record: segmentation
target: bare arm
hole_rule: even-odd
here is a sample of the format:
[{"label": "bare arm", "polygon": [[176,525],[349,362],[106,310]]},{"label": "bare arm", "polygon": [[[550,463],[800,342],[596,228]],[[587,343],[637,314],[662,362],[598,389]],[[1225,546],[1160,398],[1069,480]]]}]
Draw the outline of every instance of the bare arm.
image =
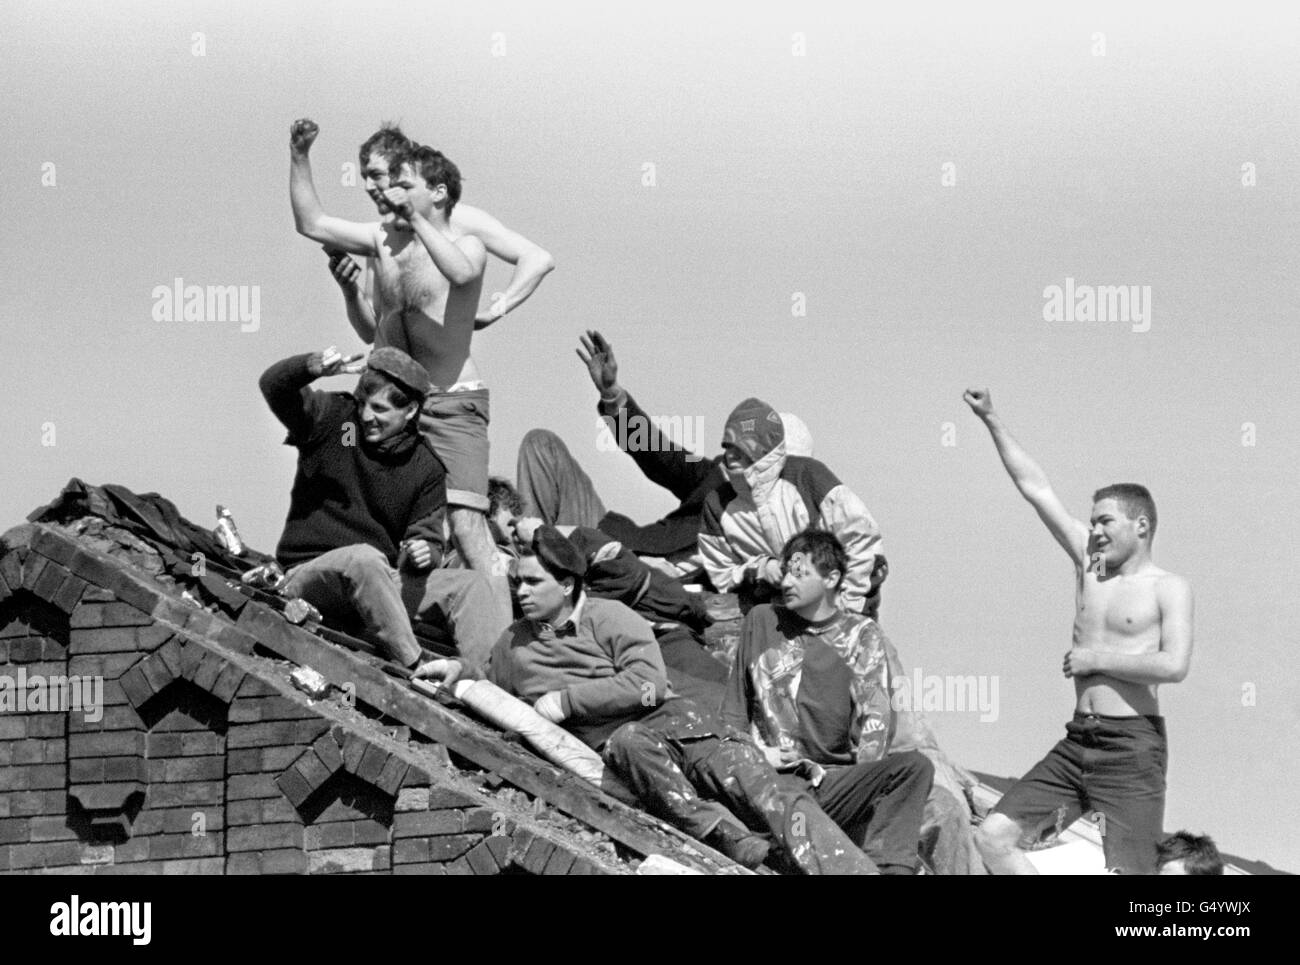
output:
[{"label": "bare arm", "polygon": [[490,254],[515,266],[509,285],[503,293],[478,313],[475,330],[487,327],[524,302],[537,289],[543,278],[556,266],[550,253],[525,237],[505,226],[490,214],[472,206],[458,204],[450,220],[459,231],[478,237]]},{"label": "bare arm", "polygon": [[1180,577],[1170,574],[1161,577],[1156,587],[1156,594],[1161,613],[1161,631],[1160,648],[1157,652],[1144,654],[1126,654],[1088,649],[1074,649],[1066,657],[1065,668],[1066,676],[1081,676],[1093,673],[1102,674],[1135,683],[1149,685],[1181,682],[1189,672],[1193,641],[1193,598],[1190,585]]},{"label": "bare arm", "polygon": [[325,214],[314,186],[309,156],[310,148],[318,133],[318,125],[307,119],[300,119],[291,126],[290,166],[290,197],[297,231],[304,236],[326,245],[344,250],[348,253],[370,255],[376,254],[376,226],[347,221]]},{"label": "bare arm", "polygon": [[989,390],[969,389],[964,395],[964,399],[989,430],[1004,466],[1022,496],[1033,506],[1048,529],[1079,568],[1086,565],[1088,526],[1071,516],[1052,488],[1044,472],[1012,436],[992,407]]},{"label": "bare arm", "polygon": [[372,303],[365,293],[365,285],[369,275],[347,254],[339,249],[326,250],[330,252],[329,267],[343,294],[348,319],[360,339],[368,345],[374,342],[377,327]]},{"label": "bare arm", "polygon": [[455,241],[448,238],[420,213],[414,210],[404,196],[406,192],[400,187],[394,187],[385,192],[385,197],[399,216],[406,218],[428,252],[435,265],[452,286],[459,288],[476,282],[482,275],[486,259],[482,243],[472,236],[463,236]]}]

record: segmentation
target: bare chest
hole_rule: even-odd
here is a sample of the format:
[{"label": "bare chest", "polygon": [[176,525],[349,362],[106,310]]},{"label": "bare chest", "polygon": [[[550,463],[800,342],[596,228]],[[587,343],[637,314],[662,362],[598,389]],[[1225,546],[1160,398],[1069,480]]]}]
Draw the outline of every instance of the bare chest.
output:
[{"label": "bare chest", "polygon": [[1153,634],[1158,637],[1160,622],[1160,610],[1156,596],[1154,579],[1140,577],[1130,578],[1120,577],[1099,581],[1093,573],[1086,573],[1077,593],[1076,635],[1095,642],[1128,638],[1143,640]]}]

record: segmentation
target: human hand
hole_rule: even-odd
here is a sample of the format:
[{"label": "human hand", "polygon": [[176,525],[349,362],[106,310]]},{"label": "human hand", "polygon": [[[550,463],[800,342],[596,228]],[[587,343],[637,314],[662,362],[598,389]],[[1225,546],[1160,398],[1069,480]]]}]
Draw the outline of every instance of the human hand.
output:
[{"label": "human hand", "polygon": [[291,136],[291,153],[301,156],[306,156],[319,133],[319,127],[315,122],[307,118],[300,118],[292,123],[290,132]]},{"label": "human hand", "polygon": [[983,419],[993,413],[990,390],[986,388],[980,389],[968,388],[962,397],[976,415]]},{"label": "human hand", "polygon": [[617,380],[617,364],[612,347],[598,331],[588,330],[586,334],[579,337],[583,347],[576,350],[579,357],[586,365],[593,384],[604,398],[609,398],[617,394],[619,387]]},{"label": "human hand", "polygon": [[553,723],[558,724],[564,720],[566,715],[563,710],[562,695],[560,691],[552,691],[545,694],[537,700],[533,706],[535,711],[545,719]]},{"label": "human hand", "polygon": [[334,345],[320,352],[314,353],[309,357],[307,365],[310,373],[315,377],[322,377],[340,374],[357,374],[365,368],[365,353],[358,353],[348,356],[343,356]]},{"label": "human hand", "polygon": [[445,688],[451,689],[462,675],[464,668],[460,660],[440,658],[425,662],[417,666],[412,674],[413,679],[430,679],[438,682]]},{"label": "human hand", "polygon": [[1096,652],[1088,649],[1074,648],[1065,654],[1063,662],[1063,673],[1066,678],[1089,675],[1098,672],[1098,662]]}]

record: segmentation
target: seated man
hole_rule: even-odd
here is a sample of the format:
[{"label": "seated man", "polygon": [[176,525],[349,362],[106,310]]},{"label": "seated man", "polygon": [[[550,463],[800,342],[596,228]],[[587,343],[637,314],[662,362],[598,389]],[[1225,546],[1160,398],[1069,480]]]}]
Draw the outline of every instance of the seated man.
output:
[{"label": "seated man", "polygon": [[832,534],[813,530],[793,537],[782,552],[785,606],[760,605],[748,611],[722,711],[725,724],[751,734],[772,765],[797,776],[823,808],[886,874],[915,874],[923,815],[934,772],[930,761],[916,750],[889,754],[896,727],[885,638],[874,620],[838,608],[836,600],[847,564],[846,552]]},{"label": "seated man", "polygon": [[286,524],[275,555],[287,574],[281,590],[286,596],[304,598],[334,620],[358,622],[391,659],[405,667],[417,666],[422,652],[412,630],[410,617],[446,624],[466,658],[486,656],[500,628],[492,621],[492,589],[483,577],[471,571],[436,569],[442,553],[445,486],[443,466],[418,433],[417,416],[429,381],[427,371],[406,354],[391,347],[372,352],[354,394],[310,390],[309,385],[322,376],[357,371],[356,356],[345,359],[334,350],[290,357],[268,368],[259,383],[270,408],[288,430],[286,442],[300,451]]},{"label": "seated man", "polygon": [[[526,515],[539,517],[548,524],[590,527],[604,532],[634,554],[675,577],[689,580],[701,572],[698,544],[704,497],[727,483],[720,457],[707,458],[666,437],[617,381],[618,366],[611,346],[598,331],[591,331],[581,338],[579,353],[600,396],[597,409],[620,449],[630,454],[646,478],[671,492],[681,505],[656,523],[639,525],[620,513],[608,511],[588,476],[559,437],[548,430],[534,429],[524,437],[519,449],[517,477]],[[794,414],[780,415],[786,427],[788,453],[811,457],[812,442],[806,426]]]},{"label": "seated man", "polygon": [[[590,596],[622,602],[650,624],[661,652],[671,686],[678,695],[694,699],[707,708],[717,708],[721,702],[728,673],[724,664],[710,655],[701,635],[710,620],[700,595],[687,592],[680,583],[642,561],[618,542],[595,528],[556,526],[582,554],[587,567],[584,577],[584,588]],[[534,516],[513,519],[509,525],[519,543],[529,545],[541,521]]]},{"label": "seated man", "polygon": [[453,683],[465,673],[483,675],[601,753],[605,763],[638,795],[650,811],[750,868],[767,857],[767,841],[735,825],[729,811],[771,830],[795,866],[810,873],[873,873],[876,869],[803,790],[780,787],[777,776],[751,742],[725,730],[712,713],[670,692],[659,648],[647,623],[619,602],[588,597],[582,588],[586,564],[578,549],[553,527],[541,526],[518,561],[519,601],[525,615],[498,640],[486,668],[471,661],[441,660],[424,665],[416,675]]},{"label": "seated man", "polygon": [[787,455],[782,419],[769,405],[753,397],[740,404],[728,417],[723,436],[723,464],[729,483],[708,493],[704,500],[699,547],[708,578],[719,592],[737,592],[743,608],[781,596],[783,575],[780,559],[786,540],[809,528],[831,532],[848,555],[840,592],[842,609],[875,619],[878,615],[881,587],[888,572],[879,529],[861,499],[818,460]]},{"label": "seated man", "polygon": [[1178,831],[1157,844],[1157,875],[1224,875],[1224,862],[1213,840],[1208,835],[1198,836],[1186,831]]}]

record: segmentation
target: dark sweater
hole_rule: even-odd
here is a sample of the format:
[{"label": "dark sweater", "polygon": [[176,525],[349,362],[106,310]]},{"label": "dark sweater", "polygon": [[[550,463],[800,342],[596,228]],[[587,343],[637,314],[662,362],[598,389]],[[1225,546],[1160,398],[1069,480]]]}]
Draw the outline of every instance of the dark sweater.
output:
[{"label": "dark sweater", "polygon": [[412,431],[377,447],[364,444],[354,399],[350,393],[313,391],[308,387],[314,379],[307,367],[307,354],[277,362],[262,375],[259,385],[273,412],[289,430],[285,442],[300,450],[286,523],[275,556],[286,569],[335,549],[360,543],[376,547],[395,565],[401,540],[426,539],[433,546],[435,567],[442,557],[445,498],[445,468],[432,450]]},{"label": "dark sweater", "polygon": [[602,400],[598,403],[598,413],[612,422],[611,431],[622,447],[629,437],[638,438],[640,433],[620,433],[617,428],[622,408],[624,425],[647,427],[649,444],[643,449],[625,449],[648,479],[671,492],[680,502],[679,507],[657,522],[641,526],[622,514],[609,512],[600,521],[598,529],[622,543],[632,553],[655,556],[667,556],[695,550],[702,523],[702,512],[707,495],[728,482],[720,467],[721,457],[703,458],[683,448],[662,435],[631,396],[626,394],[610,403]]}]

